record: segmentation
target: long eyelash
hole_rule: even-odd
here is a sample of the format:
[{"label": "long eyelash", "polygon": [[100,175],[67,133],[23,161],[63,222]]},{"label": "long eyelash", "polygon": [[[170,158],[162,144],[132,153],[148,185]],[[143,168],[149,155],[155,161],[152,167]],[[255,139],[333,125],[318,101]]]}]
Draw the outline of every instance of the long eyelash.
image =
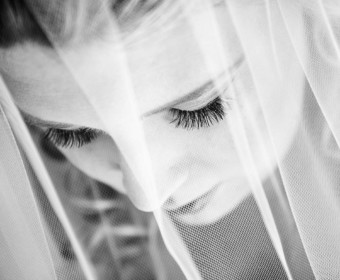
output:
[{"label": "long eyelash", "polygon": [[221,98],[219,96],[204,107],[198,110],[192,111],[186,111],[173,108],[169,110],[173,117],[172,123],[174,123],[176,127],[182,127],[185,129],[197,129],[205,127],[209,127],[214,124],[224,119],[225,115],[225,106]]},{"label": "long eyelash", "polygon": [[74,130],[68,130],[49,128],[45,133],[44,138],[50,141],[57,146],[64,148],[80,147],[91,142],[97,138],[99,134],[100,133],[96,130],[88,128],[81,128]]}]

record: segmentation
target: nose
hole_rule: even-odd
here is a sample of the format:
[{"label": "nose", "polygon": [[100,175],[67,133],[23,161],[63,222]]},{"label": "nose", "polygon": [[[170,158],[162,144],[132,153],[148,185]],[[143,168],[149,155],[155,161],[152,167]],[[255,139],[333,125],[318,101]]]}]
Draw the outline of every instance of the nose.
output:
[{"label": "nose", "polygon": [[159,165],[157,170],[155,167],[153,175],[156,183],[154,187],[142,185],[137,179],[133,171],[126,162],[123,157],[120,164],[123,175],[123,183],[127,194],[135,206],[142,211],[152,211],[165,205],[170,208],[178,207],[178,202],[173,195],[185,186],[188,180],[188,170],[175,168],[161,168]]}]

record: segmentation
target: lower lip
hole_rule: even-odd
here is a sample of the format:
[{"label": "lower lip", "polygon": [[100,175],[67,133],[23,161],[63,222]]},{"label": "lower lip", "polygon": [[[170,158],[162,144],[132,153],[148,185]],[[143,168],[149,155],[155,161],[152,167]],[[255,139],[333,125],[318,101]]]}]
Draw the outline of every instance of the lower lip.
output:
[{"label": "lower lip", "polygon": [[183,206],[173,209],[166,208],[170,214],[182,215],[185,215],[196,214],[203,210],[206,206],[211,200],[214,195],[215,192],[217,191],[221,184],[217,184],[210,190],[198,198],[187,204]]}]

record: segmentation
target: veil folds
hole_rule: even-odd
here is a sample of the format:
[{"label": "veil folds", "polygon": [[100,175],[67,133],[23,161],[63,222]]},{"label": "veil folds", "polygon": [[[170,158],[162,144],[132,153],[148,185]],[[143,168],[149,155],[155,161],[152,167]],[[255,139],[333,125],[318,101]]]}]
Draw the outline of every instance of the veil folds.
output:
[{"label": "veil folds", "polygon": [[[333,0],[293,1],[289,0],[153,1],[143,6],[134,2],[119,8],[119,15],[112,13],[113,6],[105,1],[72,1],[60,9],[57,1],[27,0],[26,5],[50,43],[49,51],[54,53],[56,66],[65,69],[63,76],[78,89],[65,101],[79,115],[90,114],[113,144],[99,149],[119,160],[119,171],[115,172],[117,186],[105,184],[80,171],[43,137],[41,131],[25,123],[20,113],[24,104],[19,104],[25,83],[20,84],[20,75],[10,76],[22,60],[14,58],[9,49],[0,49],[0,274],[2,279],[288,279],[336,279],[340,277],[339,175],[340,159],[339,73],[340,69],[339,24],[340,4]],[[183,97],[180,92],[197,87],[198,77],[210,77],[214,88],[204,88],[214,99],[183,102],[168,114],[161,105]],[[206,106],[204,117],[195,122],[191,110],[196,112]],[[223,120],[218,113],[222,103],[227,112]],[[38,64],[36,77],[54,82],[39,72]],[[36,113],[41,118],[45,109]],[[151,113],[156,106],[163,109]],[[177,57],[180,48],[184,57]],[[71,9],[71,15],[63,17]]]}]

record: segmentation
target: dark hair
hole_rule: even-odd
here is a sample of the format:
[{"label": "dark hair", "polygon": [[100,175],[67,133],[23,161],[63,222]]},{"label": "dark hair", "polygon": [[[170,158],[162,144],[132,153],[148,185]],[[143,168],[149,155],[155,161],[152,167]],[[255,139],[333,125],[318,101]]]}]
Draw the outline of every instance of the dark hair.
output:
[{"label": "dark hair", "polygon": [[[50,40],[53,36],[53,41],[62,44],[68,42],[81,32],[91,32],[95,33],[102,22],[104,17],[102,16],[103,8],[112,12],[118,22],[125,21],[129,21],[128,18],[136,18],[155,8],[162,0],[0,0],[0,47],[5,48],[10,47],[16,44],[20,44],[28,41],[33,42],[47,46],[51,45]],[[44,30],[49,30],[48,37]]]},{"label": "dark hair", "polygon": [[27,7],[27,5],[24,0],[0,0],[0,47],[9,47],[17,43],[22,43],[28,40],[35,41],[45,45],[49,44],[49,42],[41,28],[37,22],[35,18]]}]

